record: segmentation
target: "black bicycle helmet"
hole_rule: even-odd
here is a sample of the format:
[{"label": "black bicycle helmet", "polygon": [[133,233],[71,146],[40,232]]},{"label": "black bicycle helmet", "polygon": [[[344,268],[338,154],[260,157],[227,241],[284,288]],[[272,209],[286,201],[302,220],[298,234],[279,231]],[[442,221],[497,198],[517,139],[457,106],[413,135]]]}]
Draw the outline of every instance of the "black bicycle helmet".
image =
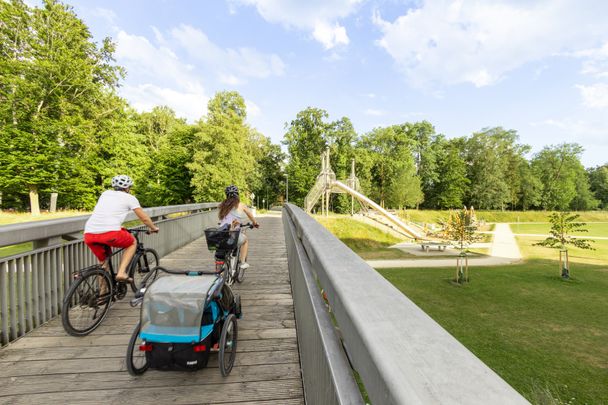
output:
[{"label": "black bicycle helmet", "polygon": [[239,196],[239,192],[238,187],[234,185],[231,185],[225,188],[225,190],[226,198],[237,197]]}]

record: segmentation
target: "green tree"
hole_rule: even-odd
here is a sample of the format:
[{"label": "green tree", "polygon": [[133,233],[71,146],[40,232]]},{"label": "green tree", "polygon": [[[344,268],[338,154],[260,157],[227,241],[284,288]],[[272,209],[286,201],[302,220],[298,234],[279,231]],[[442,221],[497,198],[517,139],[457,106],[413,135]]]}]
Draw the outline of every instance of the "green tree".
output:
[{"label": "green tree", "polygon": [[196,201],[221,201],[224,197],[224,188],[231,183],[242,189],[241,198],[247,202],[249,194],[251,178],[254,174],[255,161],[250,152],[250,130],[245,121],[246,117],[246,107],[243,99],[238,92],[232,91],[218,92],[209,102],[207,119],[199,121],[198,130],[195,134],[193,161],[186,166],[192,171],[193,196]]},{"label": "green tree", "polygon": [[583,149],[580,145],[573,143],[571,144],[566,143],[556,146],[547,146],[534,156],[531,163],[533,171],[540,181],[542,185],[541,198],[541,205],[543,209],[552,210],[556,209],[561,210],[565,210],[569,208],[577,193],[577,183],[576,179],[584,170],[580,160]]},{"label": "green tree", "polygon": [[596,198],[600,201],[600,206],[604,209],[608,209],[608,164],[602,166],[598,166],[587,170],[591,190]]},{"label": "green tree", "polygon": [[437,178],[432,187],[427,192],[427,197],[431,206],[435,208],[444,209],[457,208],[463,206],[463,200],[469,184],[469,180],[466,176],[467,172],[467,167],[462,155],[462,150],[461,146],[464,141],[462,138],[447,141],[444,137],[438,137],[435,141],[433,147],[437,160]]},{"label": "green tree", "polygon": [[466,141],[466,160],[468,164],[468,176],[470,183],[467,198],[468,204],[481,209],[503,209],[510,201],[511,191],[509,167],[512,157],[518,154],[516,141],[518,137],[515,131],[497,127],[484,130],[474,134]]},{"label": "green tree", "polygon": [[416,174],[420,180],[423,196],[414,199],[421,201],[426,200],[424,196],[430,196],[432,191],[439,179],[437,155],[434,142],[437,137],[435,129],[431,123],[427,121],[412,123],[407,123],[402,126],[404,130],[410,139],[414,141],[412,148],[416,167]]},{"label": "green tree", "polygon": [[576,222],[580,215],[567,212],[557,212],[550,215],[550,221],[551,225],[550,236],[535,245],[558,249],[560,250],[561,277],[566,278],[570,278],[570,271],[568,255],[568,246],[573,246],[582,249],[594,250],[590,244],[591,240],[573,237],[570,233],[577,232],[588,232],[585,228],[586,224],[582,222]]},{"label": "green tree", "polygon": [[415,206],[422,201],[423,195],[421,191],[420,179],[415,173],[415,165],[411,147],[413,143],[399,125],[385,128],[378,128],[363,136],[360,141],[360,146],[368,150],[373,163],[371,169],[371,189],[369,193],[372,199],[379,201],[380,205],[384,205],[396,208],[403,206]]},{"label": "green tree", "polygon": [[[321,154],[326,148],[330,148],[330,164],[338,179],[345,179],[350,171],[350,160],[355,156],[354,145],[356,134],[349,119],[345,118],[332,122],[327,122],[328,116],[327,112],[321,109],[309,107],[299,112],[296,117],[288,126],[283,142],[287,147],[289,159],[286,169],[289,179],[289,200],[301,206],[305,197],[314,184],[321,167]],[[334,207],[340,209],[345,209],[346,203],[338,199]]]},{"label": "green tree", "polygon": [[524,161],[518,166],[519,184],[519,207],[524,211],[534,207],[538,207],[541,205],[542,197],[542,183],[528,161]]},{"label": "green tree", "polygon": [[261,136],[258,149],[259,156],[257,160],[257,169],[259,180],[253,188],[253,192],[257,197],[260,207],[267,205],[269,207],[276,203],[284,193],[285,185],[285,181],[282,170],[286,156],[281,150],[280,146],[271,142],[269,138]]},{"label": "green tree", "polygon": [[82,171],[82,153],[90,134],[87,129],[95,118],[99,99],[114,89],[122,70],[112,64],[113,45],[108,38],[99,47],[94,43],[87,27],[75,14],[70,6],[51,0],[44,0],[42,8],[30,8],[21,1],[0,2],[0,96],[0,178],[0,189],[20,193],[29,193],[32,212],[38,213],[38,192],[43,191],[53,191],[74,186],[75,176]]},{"label": "green tree", "polygon": [[174,111],[167,107],[156,107],[150,112],[142,113],[138,118],[137,131],[142,137],[149,158],[144,171],[136,184],[141,184],[136,189],[141,202],[146,205],[161,205],[182,204],[192,202],[192,175],[187,166],[192,160],[194,136],[196,130],[195,126],[189,125],[182,119],[176,117]]}]

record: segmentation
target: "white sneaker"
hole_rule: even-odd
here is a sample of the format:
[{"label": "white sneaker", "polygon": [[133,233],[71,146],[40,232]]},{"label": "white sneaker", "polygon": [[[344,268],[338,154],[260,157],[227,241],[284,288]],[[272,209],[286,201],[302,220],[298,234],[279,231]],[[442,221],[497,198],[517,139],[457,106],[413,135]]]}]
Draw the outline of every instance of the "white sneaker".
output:
[{"label": "white sneaker", "polygon": [[243,262],[240,264],[240,268],[243,269],[248,269],[250,266],[247,262]]}]

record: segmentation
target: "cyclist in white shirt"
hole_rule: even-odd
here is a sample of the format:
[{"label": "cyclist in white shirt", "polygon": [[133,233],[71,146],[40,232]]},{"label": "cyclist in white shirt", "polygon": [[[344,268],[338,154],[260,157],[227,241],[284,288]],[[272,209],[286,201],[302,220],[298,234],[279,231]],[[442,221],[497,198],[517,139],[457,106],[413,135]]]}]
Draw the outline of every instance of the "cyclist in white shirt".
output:
[{"label": "cyclist in white shirt", "polygon": [[94,209],[93,213],[86,223],[84,231],[84,241],[107,270],[105,245],[124,249],[116,278],[118,282],[129,282],[127,268],[136,250],[136,240],[121,224],[132,209],[139,219],[153,232],[159,231],[150,218],[142,209],[136,197],[130,194],[130,189],[133,184],[132,179],[126,175],[117,175],[112,180],[113,190],[107,190],[102,193]]}]

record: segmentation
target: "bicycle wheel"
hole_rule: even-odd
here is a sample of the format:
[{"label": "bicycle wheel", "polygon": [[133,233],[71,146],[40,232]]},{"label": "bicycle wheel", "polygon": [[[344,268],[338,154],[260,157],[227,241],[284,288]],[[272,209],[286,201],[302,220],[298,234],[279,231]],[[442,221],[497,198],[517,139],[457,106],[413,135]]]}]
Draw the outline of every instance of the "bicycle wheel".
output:
[{"label": "bicycle wheel", "polygon": [[146,248],[134,257],[129,273],[129,276],[134,280],[131,284],[131,288],[133,292],[137,292],[142,288],[154,281],[158,275],[158,271],[153,271],[159,264],[159,257],[156,251],[150,248]]},{"label": "bicycle wheel", "polygon": [[237,320],[234,314],[229,314],[227,318],[225,319],[221,333],[219,345],[220,346],[218,355],[219,365],[222,376],[226,377],[231,371],[234,365],[236,355],[238,330],[237,324]]},{"label": "bicycle wheel", "polygon": [[140,346],[145,343],[140,337],[141,324],[138,322],[134,330],[129,342],[126,355],[126,363],[129,374],[134,376],[143,374],[149,368],[149,363],[145,351],[140,350]]},{"label": "bicycle wheel", "polygon": [[100,267],[85,272],[77,274],[76,279],[67,292],[63,300],[62,315],[62,323],[64,328],[67,333],[73,336],[83,336],[88,334],[94,330],[100,324],[107,314],[113,295],[113,288],[110,275]]},{"label": "bicycle wheel", "polygon": [[232,268],[233,268],[234,262],[233,263],[234,258],[230,255],[228,255],[225,260],[225,266],[226,266],[222,274],[227,285],[232,285],[234,282],[234,276]]},{"label": "bicycle wheel", "polygon": [[240,259],[237,263],[236,273],[235,278],[238,283],[242,283],[245,277],[245,269],[241,267],[241,264]]}]

